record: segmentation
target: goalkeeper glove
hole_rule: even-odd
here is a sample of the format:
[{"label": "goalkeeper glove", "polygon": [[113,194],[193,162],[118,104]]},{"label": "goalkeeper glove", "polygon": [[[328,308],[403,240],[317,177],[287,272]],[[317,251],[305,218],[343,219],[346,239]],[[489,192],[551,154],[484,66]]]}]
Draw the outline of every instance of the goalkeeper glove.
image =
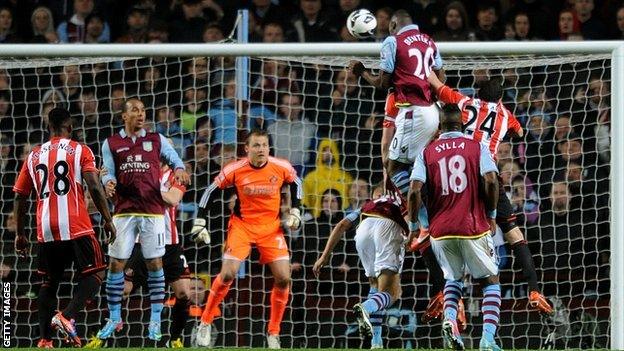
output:
[{"label": "goalkeeper glove", "polygon": [[299,228],[301,223],[301,219],[300,210],[297,208],[291,208],[288,215],[286,217],[285,221],[285,225],[290,228],[293,229]]},{"label": "goalkeeper glove", "polygon": [[196,218],[193,223],[193,226],[191,230],[192,238],[196,243],[210,244],[211,240],[210,235],[206,227],[206,219],[202,218]]}]

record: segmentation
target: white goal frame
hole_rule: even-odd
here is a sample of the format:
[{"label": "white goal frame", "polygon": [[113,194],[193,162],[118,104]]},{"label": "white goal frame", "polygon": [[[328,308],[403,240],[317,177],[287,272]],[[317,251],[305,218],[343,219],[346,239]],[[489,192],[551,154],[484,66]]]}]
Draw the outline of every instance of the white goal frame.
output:
[{"label": "white goal frame", "polygon": [[[624,41],[565,42],[482,42],[438,43],[442,55],[469,55],[548,54],[611,54],[611,95],[612,122],[610,192],[611,196],[610,281],[610,349],[624,350]],[[381,47],[380,43],[284,43],[282,44],[142,44],[138,45],[120,44],[11,44],[3,45],[0,51],[0,57],[9,58],[30,58],[93,57],[101,56],[112,57],[183,56],[378,56]]]}]

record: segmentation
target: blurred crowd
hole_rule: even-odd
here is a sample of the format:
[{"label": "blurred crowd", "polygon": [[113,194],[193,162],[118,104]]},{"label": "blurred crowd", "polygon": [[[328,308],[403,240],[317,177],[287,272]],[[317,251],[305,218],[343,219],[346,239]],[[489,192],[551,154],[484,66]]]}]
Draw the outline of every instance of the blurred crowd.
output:
[{"label": "blurred crowd", "polygon": [[[170,137],[194,179],[180,207],[181,233],[188,233],[199,197],[223,165],[239,156],[246,131],[252,128],[268,129],[275,156],[289,159],[303,179],[305,220],[302,230],[289,234],[293,265],[293,308],[307,305],[305,291],[311,291],[311,266],[332,228],[345,214],[358,208],[382,180],[380,147],[385,91],[377,91],[341,67],[324,64],[252,58],[248,101],[238,101],[234,57],[162,58],[157,57],[109,62],[54,62],[40,67],[0,69],[0,217],[2,232],[1,278],[18,281],[18,294],[33,293],[33,262],[16,261],[13,251],[15,228],[11,187],[31,147],[47,139],[46,113],[56,106],[68,107],[74,119],[74,138],[89,145],[99,159],[101,142],[122,127],[121,112],[125,98],[137,95],[147,106],[148,128]],[[610,60],[592,57],[576,61],[535,62],[530,58],[511,58],[505,64],[484,62],[482,69],[447,70],[447,84],[471,96],[479,82],[493,76],[504,77],[504,103],[517,117],[526,131],[524,139],[503,141],[498,151],[498,164],[505,189],[514,206],[543,278],[545,295],[571,299],[586,296],[602,296],[608,292],[610,137]],[[624,9],[621,1],[570,0],[566,1],[362,1],[354,0],[248,1],[185,0],[181,1],[0,0],[0,37],[2,42],[112,42],[135,43],[158,42],[210,42],[225,39],[234,25],[236,8],[247,7],[251,10],[252,42],[353,40],[343,26],[348,13],[363,6],[374,11],[379,23],[376,41],[388,35],[384,30],[394,9],[406,6],[422,29],[440,40],[575,40],[624,38]],[[211,222],[214,243],[208,249],[187,245],[186,255],[195,272],[216,272],[229,211],[234,205],[235,194],[227,193],[214,205],[222,208]],[[351,240],[345,240],[337,250],[324,283],[349,295],[361,293],[360,286],[341,282],[359,280],[358,260]],[[406,272],[424,272],[423,263],[414,257],[407,257]],[[507,297],[516,295],[517,280],[507,280],[502,283]],[[407,286],[404,296],[427,296],[416,293]],[[503,268],[512,269],[513,263],[509,257]]]},{"label": "blurred crowd", "polygon": [[378,26],[375,40],[382,41],[388,34],[388,24],[393,11],[402,8],[409,12],[421,29],[439,41],[560,40],[589,40],[624,39],[624,7],[622,0],[466,0],[460,1],[436,0],[280,0],[17,0],[1,0],[0,5],[0,43],[103,43],[216,42],[228,37],[235,23],[237,10],[245,8],[250,10],[250,42],[309,42],[356,41],[346,30],[346,19],[354,9],[365,8],[374,12]]}]

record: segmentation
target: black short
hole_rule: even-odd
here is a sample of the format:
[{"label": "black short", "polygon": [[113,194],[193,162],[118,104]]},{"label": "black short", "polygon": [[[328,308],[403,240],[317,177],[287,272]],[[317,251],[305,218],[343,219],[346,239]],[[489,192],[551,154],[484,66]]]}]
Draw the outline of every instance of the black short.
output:
[{"label": "black short", "polygon": [[[180,279],[190,279],[190,271],[180,243],[175,245],[165,245],[166,252],[162,258],[165,280],[168,285]],[[126,266],[125,274],[126,280],[131,281],[135,284],[147,287],[147,267],[141,251],[140,243],[136,243],[131,256]]]},{"label": "black short", "polygon": [[71,263],[74,262],[74,269],[83,276],[93,274],[104,270],[107,266],[103,250],[94,235],[85,235],[72,240],[39,243],[38,264],[38,273],[50,279],[60,280],[66,268],[70,267]]},{"label": "black short", "polygon": [[514,211],[510,201],[506,194],[505,189],[502,182],[502,179],[499,175],[498,179],[499,183],[499,196],[497,206],[497,215],[496,222],[500,227],[503,233],[506,233],[513,229],[517,227],[516,220],[516,215]]}]

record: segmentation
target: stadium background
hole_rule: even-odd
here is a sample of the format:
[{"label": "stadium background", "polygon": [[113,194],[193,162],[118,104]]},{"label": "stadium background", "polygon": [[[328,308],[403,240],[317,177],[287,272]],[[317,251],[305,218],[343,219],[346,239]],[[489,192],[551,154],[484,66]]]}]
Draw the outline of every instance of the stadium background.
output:
[{"label": "stadium background", "polygon": [[[234,58],[158,58],[0,70],[0,145],[2,212],[2,281],[15,282],[16,340],[20,346],[29,346],[37,339],[36,302],[39,280],[35,273],[36,259],[18,260],[13,253],[12,184],[29,149],[46,138],[45,115],[54,105],[68,106],[75,119],[75,139],[86,142],[98,156],[101,142],[122,125],[119,114],[124,97],[139,95],[147,105],[151,128],[171,137],[193,176],[193,184],[180,209],[181,233],[187,233],[195,211],[195,202],[223,163],[232,159],[247,129],[253,125],[268,128],[279,147],[276,155],[290,159],[303,176],[336,180],[347,173],[355,185],[334,181],[334,196],[326,196],[326,208],[321,205],[325,189],[313,189],[303,230],[289,236],[293,257],[293,296],[284,327],[283,345],[314,347],[360,346],[360,338],[351,329],[350,307],[367,292],[353,244],[345,240],[332,261],[332,267],[316,282],[309,271],[333,224],[368,196],[372,186],[381,180],[379,144],[385,94],[348,75],[340,66],[281,60],[251,59],[249,115],[238,118],[234,110]],[[557,320],[542,321],[535,313],[528,313],[522,276],[507,254],[502,277],[505,295],[500,336],[504,347],[536,347],[554,326],[565,331],[556,345],[570,347],[601,347],[607,346],[609,225],[609,59],[591,58],[578,63],[534,62],[526,58],[510,65],[450,70],[448,84],[473,94],[475,84],[489,74],[505,76],[505,104],[517,115],[528,132],[526,138],[503,145],[498,161],[509,195],[522,218],[521,223],[533,251],[546,294],[561,306]],[[68,1],[0,1],[0,36],[5,43],[34,42],[194,42],[223,40],[231,30],[237,8],[250,7],[252,41],[352,41],[343,28],[347,14],[359,6],[372,9],[382,27],[384,14],[407,5],[398,1],[329,1],[273,2],[256,0],[248,3],[232,1]],[[410,2],[407,7],[423,30],[439,40],[623,39],[624,21],[623,1],[595,1],[567,1],[433,2],[423,8],[420,2]],[[264,296],[250,291],[270,287],[257,265],[247,265],[225,305],[226,318],[216,324],[223,333],[217,343],[229,346],[263,345]],[[429,298],[425,268],[417,256],[408,255],[405,265],[403,301],[397,306],[398,326],[389,330],[393,345],[440,346],[439,328],[419,325],[410,319],[419,317]],[[201,305],[211,275],[217,273],[226,215],[212,219],[213,245],[199,248],[187,241],[185,254],[196,273],[194,301]],[[136,295],[127,305],[129,326],[116,346],[143,346],[143,301]],[[86,323],[79,323],[83,335],[94,333],[102,320],[105,302],[100,298],[89,305]],[[334,144],[335,167],[322,171],[316,161],[323,138]],[[556,216],[550,190],[561,180],[566,188],[567,216]],[[560,14],[569,8],[572,12],[572,31],[558,27]],[[227,193],[220,204],[226,214],[232,195]],[[44,13],[52,17],[46,27],[36,15]],[[491,29],[487,25],[492,7],[497,15]],[[85,27],[72,25],[72,19],[85,18]],[[64,284],[58,294],[67,297],[70,285]]]}]

